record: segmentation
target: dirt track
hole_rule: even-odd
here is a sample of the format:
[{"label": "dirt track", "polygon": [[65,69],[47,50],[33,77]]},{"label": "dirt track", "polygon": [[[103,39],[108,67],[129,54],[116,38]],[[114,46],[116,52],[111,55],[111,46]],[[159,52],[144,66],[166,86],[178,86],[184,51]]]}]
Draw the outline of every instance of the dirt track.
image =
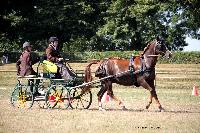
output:
[{"label": "dirt track", "polygon": [[[97,111],[97,101],[96,99],[97,89],[93,89],[93,101],[89,110],[60,110],[56,109],[52,110],[48,109],[39,109],[36,102],[31,110],[21,110],[15,109],[10,105],[9,100],[12,89],[16,82],[11,74],[5,75],[1,75],[1,79],[0,92],[0,133],[10,133],[17,132],[21,133],[34,132],[56,132],[60,133],[65,132],[89,132],[94,133],[115,132],[119,133],[124,132],[165,132],[200,132],[200,97],[191,96],[193,83],[200,85],[200,77],[198,76],[200,65],[158,65],[157,69],[161,72],[167,72],[166,74],[157,76],[162,77],[157,82],[157,92],[161,103],[166,110],[165,112],[157,112],[157,107],[154,100],[148,112],[144,108],[146,104],[149,93],[148,91],[141,88],[119,86],[115,85],[113,88],[115,95],[119,96],[124,102],[128,110],[123,112],[114,101],[103,105],[107,108],[106,112]],[[173,72],[177,72],[177,70],[182,70],[182,73],[189,71],[197,74],[197,75],[192,74],[170,74]],[[170,79],[166,78],[170,76],[179,77]]]},{"label": "dirt track", "polygon": [[[154,102],[149,111],[144,110],[144,108],[146,101],[147,92],[143,90],[133,90],[129,89],[129,93],[128,93],[121,90],[116,94],[120,95],[122,93],[127,96],[124,100],[129,110],[123,112],[113,101],[106,104],[107,111],[105,112],[98,111],[95,96],[93,96],[94,100],[92,105],[89,110],[60,110],[56,109],[52,110],[48,109],[41,109],[37,106],[36,102],[31,110],[22,110],[14,109],[10,104],[7,98],[1,100],[0,108],[1,108],[0,114],[1,118],[0,125],[0,132],[6,133],[17,132],[23,133],[32,132],[86,132],[129,132],[131,133],[136,131],[141,132],[164,132],[198,132],[200,128],[200,103],[198,102],[199,98],[190,97],[189,99],[187,98],[183,101],[186,101],[193,98],[193,101],[184,104],[182,100],[174,104],[172,101],[171,103],[164,97],[160,99],[164,105],[166,112],[157,112],[157,108]],[[129,94],[139,94],[130,100]],[[144,95],[140,97],[141,93]],[[176,101],[178,99],[173,99]]]}]

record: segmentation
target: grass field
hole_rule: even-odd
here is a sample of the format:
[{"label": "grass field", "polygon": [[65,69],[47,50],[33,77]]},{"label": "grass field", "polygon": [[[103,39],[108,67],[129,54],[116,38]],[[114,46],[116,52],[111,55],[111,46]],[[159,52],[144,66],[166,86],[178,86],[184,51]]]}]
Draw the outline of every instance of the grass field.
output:
[{"label": "grass field", "polygon": [[[128,109],[127,111],[122,111],[118,105],[113,101],[103,104],[107,111],[103,112],[98,110],[97,99],[96,95],[99,88],[92,88],[93,100],[91,107],[87,110],[73,110],[69,109],[65,110],[60,110],[40,109],[35,102],[31,110],[19,110],[12,107],[9,102],[11,91],[17,82],[16,77],[16,73],[11,71],[16,69],[14,64],[8,64],[0,67],[0,133],[10,133],[17,132],[22,133],[33,132],[37,132],[41,133],[46,132],[69,133],[85,132],[98,133],[108,133],[112,132],[119,133],[148,132],[163,132],[170,133],[174,132],[187,133],[200,132],[200,97],[191,96],[193,87],[195,83],[199,89],[200,85],[200,64],[158,64],[156,68],[157,75],[156,86],[159,99],[162,105],[165,109],[165,112],[159,112],[154,101],[148,111],[144,109],[150,92],[142,88],[120,86],[115,84],[113,88],[114,94],[122,99]],[[83,70],[86,65],[85,63],[80,64],[76,63],[71,63],[72,68],[79,70]],[[94,71],[95,67],[93,65],[92,70]],[[2,72],[5,70],[9,70],[8,72]]]}]

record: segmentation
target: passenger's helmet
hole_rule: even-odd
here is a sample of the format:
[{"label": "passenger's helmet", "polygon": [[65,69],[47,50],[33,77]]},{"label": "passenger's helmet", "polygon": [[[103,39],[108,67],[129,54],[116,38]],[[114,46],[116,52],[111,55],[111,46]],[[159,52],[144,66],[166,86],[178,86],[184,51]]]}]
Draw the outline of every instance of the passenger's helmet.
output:
[{"label": "passenger's helmet", "polygon": [[58,38],[56,37],[50,37],[48,41],[48,43],[55,42],[53,41],[58,41]]}]

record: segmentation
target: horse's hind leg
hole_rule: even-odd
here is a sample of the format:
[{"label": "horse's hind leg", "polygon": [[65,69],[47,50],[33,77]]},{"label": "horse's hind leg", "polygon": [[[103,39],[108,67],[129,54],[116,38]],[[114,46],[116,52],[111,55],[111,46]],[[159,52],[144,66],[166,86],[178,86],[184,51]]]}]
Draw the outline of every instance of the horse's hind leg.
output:
[{"label": "horse's hind leg", "polygon": [[112,82],[107,80],[105,81],[104,81],[100,84],[102,85],[100,90],[97,95],[98,96],[98,100],[99,110],[104,110],[102,107],[102,105],[101,100],[105,92],[107,91],[107,94],[113,99],[119,103],[119,104],[122,108],[123,109],[125,110],[126,109],[122,101],[115,96],[114,95],[112,89]]},{"label": "horse's hind leg", "polygon": [[97,95],[98,97],[98,102],[99,110],[103,111],[104,109],[103,110],[101,100],[103,96],[107,89],[106,88],[105,82],[101,82],[101,86],[100,90]]},{"label": "horse's hind leg", "polygon": [[127,110],[124,104],[120,99],[115,96],[114,95],[112,88],[112,82],[110,81],[106,82],[109,83],[105,85],[109,85],[105,87],[107,87],[107,92],[109,96],[117,102],[118,102],[120,107],[124,110]]}]

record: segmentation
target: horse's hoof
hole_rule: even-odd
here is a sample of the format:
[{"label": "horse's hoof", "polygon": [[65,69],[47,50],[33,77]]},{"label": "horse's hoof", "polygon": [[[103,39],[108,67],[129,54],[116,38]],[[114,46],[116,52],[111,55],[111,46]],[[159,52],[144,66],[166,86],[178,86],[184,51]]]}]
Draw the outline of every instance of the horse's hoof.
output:
[{"label": "horse's hoof", "polygon": [[122,110],[124,111],[129,110],[124,106],[122,106]]},{"label": "horse's hoof", "polygon": [[99,111],[107,111],[105,109],[101,108],[99,108]]},{"label": "horse's hoof", "polygon": [[159,112],[165,112],[165,110],[164,109],[160,109]]},{"label": "horse's hoof", "polygon": [[146,108],[145,107],[144,112],[148,112],[150,111]]},{"label": "horse's hoof", "polygon": [[146,107],[147,111],[148,110],[150,106],[148,104]]},{"label": "horse's hoof", "polygon": [[160,107],[159,108],[159,112],[164,112],[166,110],[164,108]]}]

